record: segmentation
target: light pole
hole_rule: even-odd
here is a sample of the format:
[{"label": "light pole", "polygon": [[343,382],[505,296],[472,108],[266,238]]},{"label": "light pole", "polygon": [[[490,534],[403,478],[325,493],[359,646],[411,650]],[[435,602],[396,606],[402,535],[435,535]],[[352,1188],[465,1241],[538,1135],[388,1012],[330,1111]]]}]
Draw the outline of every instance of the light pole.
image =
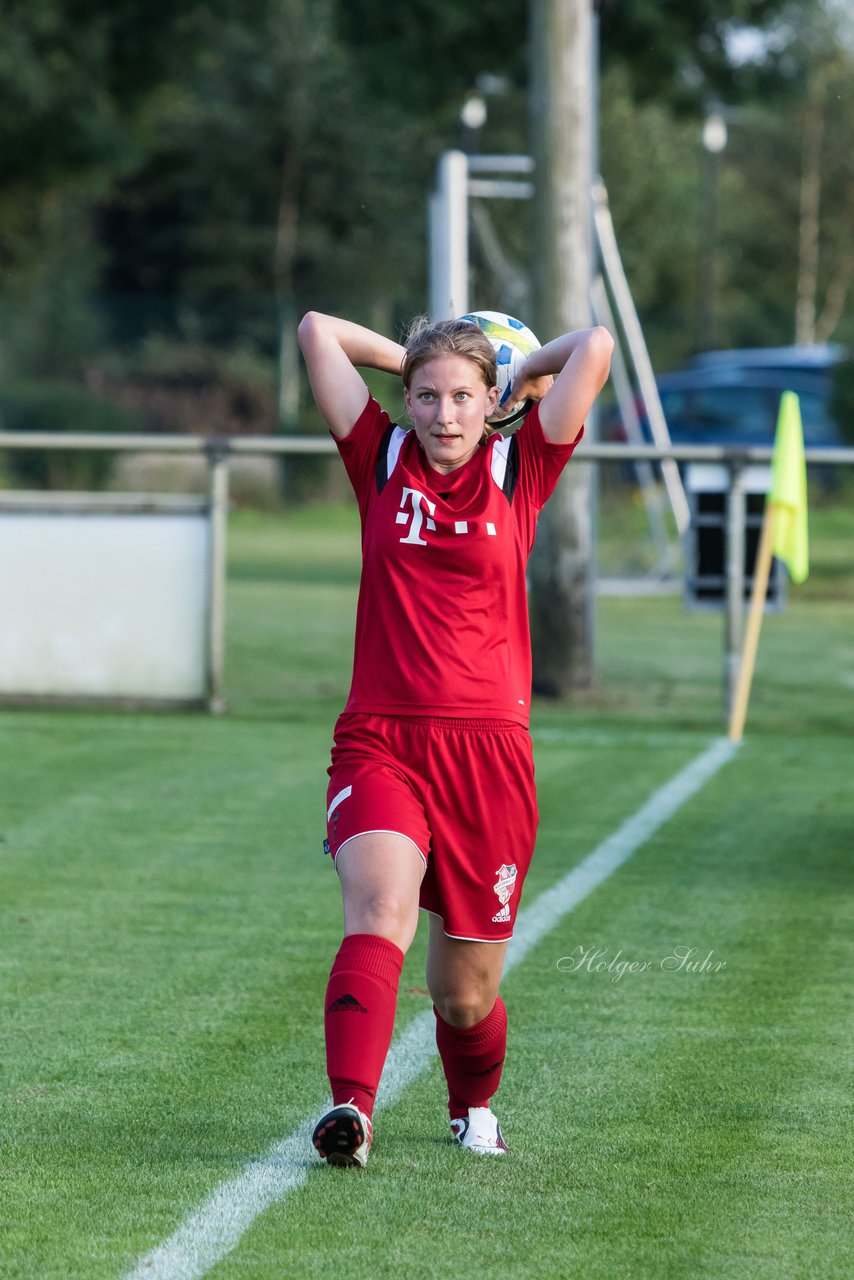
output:
[{"label": "light pole", "polygon": [[479,148],[480,131],[487,122],[487,105],[484,97],[474,90],[465,100],[460,110],[460,119],[462,127],[462,150],[467,153],[477,152]]},{"label": "light pole", "polygon": [[713,348],[716,342],[716,250],[718,189],[720,157],[728,142],[727,124],[720,109],[709,109],[704,122],[701,137],[702,141],[701,208],[699,226],[701,241],[699,248],[699,273],[696,334],[696,346],[698,350]]}]

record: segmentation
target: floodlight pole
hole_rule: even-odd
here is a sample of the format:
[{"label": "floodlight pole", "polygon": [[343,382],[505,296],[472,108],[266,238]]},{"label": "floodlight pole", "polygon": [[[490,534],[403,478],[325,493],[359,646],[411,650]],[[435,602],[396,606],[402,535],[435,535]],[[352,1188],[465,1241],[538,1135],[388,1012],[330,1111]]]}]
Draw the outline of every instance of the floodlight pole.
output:
[{"label": "floodlight pole", "polygon": [[468,158],[461,150],[443,152],[438,165],[436,191],[431,197],[429,208],[430,265],[429,292],[429,312],[433,321],[464,314],[469,310],[468,293]]},{"label": "floodlight pole", "polygon": [[521,154],[497,155],[469,155],[458,150],[443,152],[438,163],[435,190],[429,200],[428,219],[429,241],[429,315],[434,320],[463,315],[469,310],[469,199],[474,198],[531,199],[534,189],[530,181],[510,175],[531,175],[534,165],[532,158]]}]

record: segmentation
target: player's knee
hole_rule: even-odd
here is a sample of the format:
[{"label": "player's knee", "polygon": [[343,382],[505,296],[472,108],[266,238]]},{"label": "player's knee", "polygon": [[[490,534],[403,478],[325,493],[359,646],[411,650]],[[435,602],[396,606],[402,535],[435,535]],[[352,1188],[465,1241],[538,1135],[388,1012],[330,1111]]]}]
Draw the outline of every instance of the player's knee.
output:
[{"label": "player's knee", "polygon": [[495,1002],[495,995],[477,990],[467,991],[448,990],[432,993],[435,1007],[442,1020],[452,1026],[463,1028],[474,1026],[489,1014]]},{"label": "player's knee", "polygon": [[412,921],[417,912],[417,904],[392,890],[383,889],[361,894],[347,904],[345,913],[348,931],[373,934],[395,941],[409,932],[412,926]]}]

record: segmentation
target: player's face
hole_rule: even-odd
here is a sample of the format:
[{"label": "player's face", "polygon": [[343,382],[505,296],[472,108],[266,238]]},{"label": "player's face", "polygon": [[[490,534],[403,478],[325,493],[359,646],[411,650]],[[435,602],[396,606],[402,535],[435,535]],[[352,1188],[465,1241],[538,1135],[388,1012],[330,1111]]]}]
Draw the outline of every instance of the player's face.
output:
[{"label": "player's face", "polygon": [[497,388],[487,388],[477,366],[467,358],[455,355],[442,355],[421,365],[413,374],[410,387],[405,390],[405,403],[418,438],[430,463],[436,470],[446,473],[459,468],[473,456],[482,438],[486,418],[494,412],[499,393]]}]

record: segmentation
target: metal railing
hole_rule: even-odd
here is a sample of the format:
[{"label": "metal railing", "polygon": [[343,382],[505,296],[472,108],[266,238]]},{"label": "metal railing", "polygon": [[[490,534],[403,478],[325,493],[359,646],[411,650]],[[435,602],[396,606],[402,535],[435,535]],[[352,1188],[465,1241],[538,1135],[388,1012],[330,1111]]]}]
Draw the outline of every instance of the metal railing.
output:
[{"label": "metal railing", "polygon": [[[211,525],[209,573],[210,601],[206,686],[208,708],[215,712],[225,709],[224,656],[226,568],[226,548],[230,460],[244,456],[329,455],[337,453],[335,442],[328,436],[217,436],[0,431],[0,450],[53,449],[118,453],[146,452],[203,456],[208,464],[207,490]],[[579,462],[602,463],[651,462],[718,463],[727,468],[729,479],[726,500],[727,552],[724,651],[724,676],[727,711],[731,704],[740,668],[745,593],[745,534],[747,507],[743,478],[747,466],[771,464],[771,448],[726,448],[718,446],[669,446],[585,442],[576,457]],[[807,465],[854,467],[854,448],[831,447],[805,450]],[[12,490],[5,495],[14,501]]]}]

